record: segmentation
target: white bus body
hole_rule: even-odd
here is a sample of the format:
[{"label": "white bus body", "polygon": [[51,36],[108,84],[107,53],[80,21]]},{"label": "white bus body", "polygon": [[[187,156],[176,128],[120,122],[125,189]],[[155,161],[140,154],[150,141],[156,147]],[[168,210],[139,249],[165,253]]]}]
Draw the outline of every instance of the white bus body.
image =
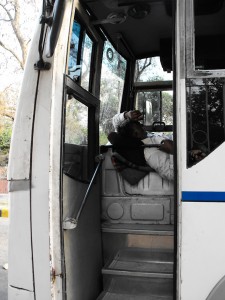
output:
[{"label": "white bus body", "polygon": [[[193,165],[188,165],[189,137],[189,124],[193,122],[192,138],[203,127],[204,121],[198,129],[194,114],[190,118],[189,98],[201,102],[203,92],[209,100],[219,79],[225,79],[225,68],[221,58],[221,67],[197,67],[198,59],[195,55],[195,25],[200,27],[199,32],[205,35],[204,26],[209,32],[208,43],[218,23],[219,41],[225,34],[221,14],[225,13],[224,1],[215,1],[219,8],[212,13],[202,11],[195,18],[193,6],[199,4],[201,11],[214,1],[201,5],[196,0],[162,1],[143,1],[141,8],[138,1],[90,1],[56,0],[50,16],[62,16],[62,20],[54,26],[55,18],[51,26],[38,24],[28,56],[17,109],[11,145],[8,175],[10,199],[9,262],[8,290],[9,300],[48,300],[141,299],[212,300],[225,300],[225,241],[224,237],[225,219],[224,124],[225,114],[221,108],[223,119],[215,124],[223,131],[215,147],[208,146],[206,158]],[[122,26],[131,19],[134,12],[144,13],[143,19],[136,17],[135,22],[144,24],[148,17],[156,21],[158,12],[169,1],[171,10],[171,34],[173,85],[158,80],[160,88],[147,83],[144,89],[134,83],[132,75],[127,72],[124,85],[125,93],[117,107],[118,111],[138,108],[133,96],[139,91],[173,90],[173,128],[175,148],[174,163],[175,181],[171,183],[161,179],[158,175],[148,175],[140,185],[131,186],[111,167],[110,146],[104,155],[101,172],[97,174],[87,196],[86,192],[95,168],[94,157],[99,154],[98,125],[101,121],[100,116],[101,99],[100,95],[101,65],[104,42],[107,36],[117,52],[126,59],[131,73],[134,68],[135,60],[153,56],[160,56],[159,45],[148,49],[148,44],[155,43],[154,29],[144,25],[145,30],[149,35],[149,41],[140,44],[140,51]],[[77,156],[76,161],[79,171],[78,176],[65,171],[66,155],[75,149],[66,142],[66,105],[71,98],[77,100],[84,115],[80,122],[88,127],[88,140],[92,144],[86,148],[81,142],[71,155]],[[79,37],[89,36],[93,42],[89,87],[86,91],[82,81],[69,75],[69,60],[71,56],[71,35],[75,33],[73,24],[80,26]],[[165,259],[167,264],[164,271],[148,267],[152,259],[149,255],[157,250],[156,256],[161,252],[173,257],[172,261]],[[222,100],[215,100],[218,104],[207,119],[206,126],[210,130],[205,133],[209,141],[212,114],[220,104],[225,105],[225,83],[220,83]],[[167,37],[167,32],[163,25],[164,19],[156,23],[155,31],[162,39]],[[137,24],[136,29],[130,28],[130,35],[136,35],[138,44],[143,33]],[[75,214],[86,196],[86,201],[77,224]],[[136,270],[122,268],[133,256]],[[82,65],[84,59],[78,57],[83,53],[77,45],[77,66]],[[47,36],[41,41],[43,53],[39,51],[41,31],[44,27]],[[202,81],[216,79],[213,86],[210,81],[204,91]],[[112,269],[117,260],[122,263],[117,269]],[[109,265],[108,261],[117,251],[113,263]],[[214,56],[217,57],[217,44],[214,45]],[[203,104],[209,109],[211,100]],[[111,16],[104,15],[104,11],[111,11]],[[59,28],[59,35],[51,33]],[[147,218],[152,211],[157,215]],[[139,257],[148,257],[143,262]],[[87,50],[91,47],[88,39]],[[120,15],[112,15],[116,10]],[[205,24],[200,20],[205,16]],[[141,281],[142,288],[136,284]],[[113,26],[118,28],[110,32]],[[49,43],[53,37],[53,46]],[[130,46],[129,39],[133,42]]]}]

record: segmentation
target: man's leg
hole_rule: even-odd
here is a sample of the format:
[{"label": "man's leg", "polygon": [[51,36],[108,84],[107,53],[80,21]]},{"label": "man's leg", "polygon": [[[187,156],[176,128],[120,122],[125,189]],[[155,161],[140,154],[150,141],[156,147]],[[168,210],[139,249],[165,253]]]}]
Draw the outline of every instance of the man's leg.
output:
[{"label": "man's leg", "polygon": [[150,167],[151,167],[163,178],[171,181],[174,180],[174,174],[173,159],[173,155],[170,155],[157,149],[158,148],[145,148],[144,152],[146,161]]}]

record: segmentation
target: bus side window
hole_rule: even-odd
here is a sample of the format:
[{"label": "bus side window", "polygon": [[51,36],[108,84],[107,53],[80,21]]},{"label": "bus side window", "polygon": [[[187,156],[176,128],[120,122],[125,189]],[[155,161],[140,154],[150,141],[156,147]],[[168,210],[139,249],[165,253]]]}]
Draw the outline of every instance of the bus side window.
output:
[{"label": "bus side window", "polygon": [[65,122],[64,145],[64,155],[63,170],[65,174],[77,180],[86,181],[88,178],[88,107],[72,97],[72,98],[67,100],[65,110]]},{"label": "bus side window", "polygon": [[203,0],[203,2],[196,0],[194,0],[194,15],[195,32],[194,36],[195,42],[195,70],[210,70],[225,69],[225,58],[224,54],[225,50],[225,17],[224,19],[225,7],[224,2],[219,0],[209,1],[206,5]]},{"label": "bus side window", "polygon": [[144,113],[144,124],[145,126],[149,126],[153,125],[154,122],[163,122],[167,125],[173,125],[173,102],[172,91],[140,91],[137,93],[136,100],[136,105],[137,109]]},{"label": "bus side window", "polygon": [[218,147],[225,139],[224,122],[225,116],[224,112],[225,92],[225,58],[224,54],[225,46],[225,20],[224,16],[225,10],[225,6],[221,1],[207,2],[207,3],[195,0],[187,1],[187,6],[186,39],[186,59],[187,63],[186,70],[186,96],[187,101],[186,105],[187,113],[187,166],[190,167],[194,164],[189,154],[192,149],[200,149],[204,155],[208,155]]},{"label": "bus side window", "polygon": [[[173,77],[172,72],[168,73],[162,67],[161,61],[159,56],[155,57],[150,57],[136,61],[135,70],[135,80],[134,84],[135,92],[135,108],[143,113],[143,123],[147,131],[152,132],[156,131],[164,133],[168,138],[172,138],[173,124],[173,98],[172,81]],[[156,127],[156,124],[161,125]]]},{"label": "bus side window", "polygon": [[88,34],[85,29],[79,21],[75,19],[73,24],[70,45],[70,51],[68,67],[68,74],[72,80],[79,84],[88,91],[92,88],[90,87],[91,81],[91,65],[93,52],[94,44],[91,38]]},{"label": "bus side window", "polygon": [[[225,139],[224,128],[224,102],[225,78],[206,78],[204,79],[188,79],[186,84],[187,88],[187,135],[188,149],[198,149],[207,155],[217,148]],[[188,155],[188,166],[192,166],[192,161],[190,155]]]}]

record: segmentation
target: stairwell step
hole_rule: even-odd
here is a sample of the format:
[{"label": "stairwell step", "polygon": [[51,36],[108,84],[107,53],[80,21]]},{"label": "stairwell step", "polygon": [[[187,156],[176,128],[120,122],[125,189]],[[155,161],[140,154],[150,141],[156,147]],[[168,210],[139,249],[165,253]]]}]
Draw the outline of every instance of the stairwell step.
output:
[{"label": "stairwell step", "polygon": [[171,297],[169,296],[163,297],[165,296],[157,296],[141,295],[143,296],[137,295],[133,295],[121,294],[109,292],[104,292],[96,299],[99,300],[171,300],[173,299],[172,295]]},{"label": "stairwell step", "polygon": [[133,234],[154,235],[162,235],[173,236],[174,234],[174,226],[172,225],[161,225],[163,224],[156,225],[136,224],[123,223],[117,224],[106,222],[102,224],[102,232],[121,233]]},{"label": "stairwell step", "polygon": [[[113,299],[139,299],[137,300],[144,299],[162,299],[167,300],[172,299],[173,293],[173,279],[169,278],[152,278],[140,277],[118,276],[109,277],[105,279],[104,291],[110,294],[125,295],[124,298],[110,298]],[[130,296],[130,298],[126,298],[126,294]]]},{"label": "stairwell step", "polygon": [[104,263],[108,262],[110,258],[114,257],[120,249],[128,248],[144,248],[148,249],[152,248],[157,249],[174,249],[174,234],[172,225],[160,225],[120,224],[115,224],[103,223],[102,232],[103,247],[104,259]]},{"label": "stairwell step", "polygon": [[106,274],[114,276],[123,276],[138,277],[155,278],[163,278],[161,279],[167,278],[171,279],[173,278],[173,274],[169,273],[165,273],[157,272],[157,270],[155,270],[151,272],[130,271],[124,270],[102,270],[102,274]]},{"label": "stairwell step", "polygon": [[103,274],[110,274],[128,276],[149,277],[153,277],[172,278],[173,268],[173,250],[151,249],[127,248],[119,251],[113,260],[104,267],[102,271]]}]

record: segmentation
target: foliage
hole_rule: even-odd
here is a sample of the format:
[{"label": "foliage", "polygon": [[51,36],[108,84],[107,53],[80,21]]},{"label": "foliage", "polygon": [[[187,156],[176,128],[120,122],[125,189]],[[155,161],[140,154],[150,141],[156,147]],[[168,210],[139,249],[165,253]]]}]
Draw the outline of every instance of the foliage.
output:
[{"label": "foliage", "polygon": [[65,138],[65,142],[68,143],[74,144],[83,145],[87,144],[87,126],[88,122],[87,118],[88,114],[88,110],[86,106],[81,103],[74,98],[71,98],[71,99],[67,101],[66,110],[66,121]]},{"label": "foliage", "polygon": [[142,79],[142,75],[144,75],[144,74],[148,68],[150,66],[154,64],[154,60],[151,59],[153,58],[145,58],[147,59],[138,60],[136,61],[135,76],[135,80],[136,82],[140,81],[144,81]]},{"label": "foliage", "polygon": [[0,148],[1,154],[8,154],[10,146],[10,143],[12,131],[11,127],[7,126],[9,127],[3,127],[0,131]]},{"label": "foliage", "polygon": [[108,139],[106,134],[104,133],[106,132],[101,131],[100,134],[100,145],[106,145],[108,143]]},{"label": "foliage", "polygon": [[6,96],[5,98],[6,93],[7,92],[3,93],[0,93],[0,165],[2,166],[6,166],[8,161],[8,156],[10,145],[11,136],[13,120],[14,120],[14,106],[11,106],[7,101]]},{"label": "foliage", "polygon": [[208,78],[206,79],[191,79],[187,81],[187,106],[188,128],[188,140],[190,144],[189,147],[192,148],[197,146],[202,149],[206,154],[213,150],[217,147],[225,140],[224,129],[224,78]]},{"label": "foliage", "polygon": [[1,165],[6,165],[10,144],[11,135],[14,118],[16,104],[26,59],[32,32],[31,28],[33,28],[32,24],[36,19],[38,10],[37,7],[41,2],[40,0],[0,0],[0,29],[1,27],[0,36],[0,141],[1,161]]},{"label": "foliage", "polygon": [[167,92],[164,92],[163,95],[163,121],[168,125],[172,125],[173,123],[173,98],[171,94]]}]

